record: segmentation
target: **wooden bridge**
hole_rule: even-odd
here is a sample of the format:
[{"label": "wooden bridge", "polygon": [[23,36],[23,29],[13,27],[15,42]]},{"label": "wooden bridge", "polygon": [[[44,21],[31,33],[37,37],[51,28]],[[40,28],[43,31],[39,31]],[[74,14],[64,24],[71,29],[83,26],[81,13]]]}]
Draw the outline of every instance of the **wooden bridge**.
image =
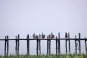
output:
[{"label": "wooden bridge", "polygon": [[[7,36],[5,36],[5,39],[0,39],[0,41],[4,41],[5,42],[5,46],[4,46],[4,55],[8,55],[9,52],[9,41],[15,40],[15,43],[16,43],[16,47],[15,46],[16,54],[19,55],[19,42],[20,40],[26,40],[27,41],[27,54],[30,55],[30,42],[31,40],[36,40],[37,41],[37,47],[36,47],[37,57],[38,55],[41,55],[41,40],[46,40],[47,41],[47,53],[49,55],[51,54],[51,51],[50,51],[51,50],[51,47],[50,47],[51,44],[50,44],[51,43],[51,40],[55,40],[56,41],[56,55],[59,54],[62,52],[60,51],[60,40],[65,40],[66,52],[67,53],[67,51],[71,52],[71,50],[70,50],[70,41],[73,40],[75,41],[75,51],[77,55],[77,50],[79,50],[79,53],[81,53],[81,41],[84,41],[85,42],[85,51],[87,52],[87,40],[86,37],[85,38],[80,38],[81,34],[79,33],[79,38],[76,38],[76,34],[74,38],[70,38],[70,33],[69,32],[67,38],[66,38],[66,35],[65,35],[65,38],[60,38],[60,33],[58,33],[58,36],[56,36],[55,38],[51,39],[47,36],[47,38],[46,39],[44,38],[44,39],[41,39],[37,37],[36,39],[35,38],[34,39],[31,39],[29,38],[29,34],[28,34],[26,39],[20,38],[20,35],[18,34],[18,36],[15,37],[15,39],[9,39],[9,36],[7,35]],[[67,45],[69,45],[68,49],[69,48],[69,50],[67,50]],[[79,43],[79,48],[77,49],[77,47]],[[66,43],[69,42],[69,44]],[[78,43],[76,43],[78,41]],[[66,34],[66,33],[65,33]]]}]

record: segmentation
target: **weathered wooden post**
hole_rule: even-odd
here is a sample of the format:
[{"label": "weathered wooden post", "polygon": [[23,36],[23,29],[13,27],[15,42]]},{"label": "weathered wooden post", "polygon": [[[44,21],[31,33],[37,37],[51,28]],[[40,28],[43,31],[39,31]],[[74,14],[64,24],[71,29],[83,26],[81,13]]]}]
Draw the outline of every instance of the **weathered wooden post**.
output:
[{"label": "weathered wooden post", "polygon": [[56,58],[57,56],[57,35],[56,37]]},{"label": "weathered wooden post", "polygon": [[81,55],[81,47],[80,36],[81,34],[79,32],[79,52]]},{"label": "weathered wooden post", "polygon": [[47,38],[47,56],[48,54],[48,49],[49,48],[48,41],[48,35]]},{"label": "weathered wooden post", "polygon": [[50,47],[51,43],[50,36],[48,34],[47,39],[47,54],[50,55],[51,50],[50,52],[51,45]]},{"label": "weathered wooden post", "polygon": [[18,55],[18,41],[17,43],[18,40],[16,35],[15,38],[16,36],[15,44],[16,42],[15,51],[15,55]]},{"label": "weathered wooden post", "polygon": [[69,43],[69,54],[70,52],[70,33],[67,34],[65,31],[65,35],[66,41],[65,39],[66,49],[66,55],[67,53],[67,40]]},{"label": "weathered wooden post", "polygon": [[49,45],[48,43],[49,47],[49,56],[51,53],[51,40],[50,39],[51,39],[49,35],[49,42],[48,41]]},{"label": "weathered wooden post", "polygon": [[60,54],[60,33],[58,33],[58,54]]},{"label": "weathered wooden post", "polygon": [[36,40],[37,40],[37,49],[36,47],[37,57],[38,55],[38,36]]},{"label": "weathered wooden post", "polygon": [[70,33],[68,33],[69,45],[69,54],[70,52]]},{"label": "weathered wooden post", "polygon": [[9,52],[9,38],[7,34],[7,56]]},{"label": "weathered wooden post", "polygon": [[65,43],[66,47],[65,45],[66,51],[66,55],[67,53],[67,33],[65,31],[65,40],[66,38]]},{"label": "weathered wooden post", "polygon": [[39,38],[39,55],[41,55],[41,40]]},{"label": "weathered wooden post", "polygon": [[[79,32],[79,37],[77,41],[76,36],[75,37],[75,49],[77,55],[77,50],[79,50],[80,55],[81,53],[81,47],[80,38],[80,34]],[[78,44],[79,44],[79,45],[78,46]]]},{"label": "weathered wooden post", "polygon": [[41,45],[41,41],[40,38],[41,40],[41,35],[39,33],[39,37],[37,39],[37,45],[36,49],[37,55],[41,55],[41,46],[40,43]]},{"label": "weathered wooden post", "polygon": [[85,49],[87,54],[87,45],[86,40],[87,42],[86,36],[85,39]]},{"label": "weathered wooden post", "polygon": [[27,55],[30,55],[30,44],[29,37],[29,33],[27,36]]},{"label": "weathered wooden post", "polygon": [[51,40],[49,38],[49,56],[51,53]]},{"label": "weathered wooden post", "polygon": [[38,46],[39,50],[38,48],[39,52],[39,55],[41,55],[41,42],[40,38],[41,40],[41,35],[39,33],[39,38],[38,43],[39,45]]},{"label": "weathered wooden post", "polygon": [[6,56],[6,46],[7,38],[6,40],[7,37],[5,35],[5,41],[4,52],[4,56]]},{"label": "weathered wooden post", "polygon": [[19,37],[20,35],[18,33],[18,56],[19,54]]},{"label": "weathered wooden post", "polygon": [[75,36],[75,52],[77,55],[77,47],[76,40],[77,42],[76,38],[76,34]]}]

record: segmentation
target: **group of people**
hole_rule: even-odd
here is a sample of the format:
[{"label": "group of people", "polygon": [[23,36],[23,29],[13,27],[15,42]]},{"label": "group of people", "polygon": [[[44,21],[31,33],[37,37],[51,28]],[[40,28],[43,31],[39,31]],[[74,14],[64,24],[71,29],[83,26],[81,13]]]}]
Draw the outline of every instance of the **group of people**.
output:
[{"label": "group of people", "polygon": [[[33,36],[33,38],[38,38],[39,37],[43,39],[45,38],[45,34],[42,33],[41,36],[39,33],[39,36],[34,33]],[[52,33],[48,35],[49,37],[50,38],[54,38],[54,36],[52,32],[50,32]]]},{"label": "group of people", "polygon": [[[33,36],[33,38],[38,38],[39,37],[43,39],[45,38],[45,34],[42,33],[41,36],[39,33],[39,36],[34,33]],[[50,37],[48,38],[54,38],[55,37],[51,31],[51,34],[47,35]],[[69,37],[68,36],[67,32],[66,34],[65,32],[65,38]]]}]

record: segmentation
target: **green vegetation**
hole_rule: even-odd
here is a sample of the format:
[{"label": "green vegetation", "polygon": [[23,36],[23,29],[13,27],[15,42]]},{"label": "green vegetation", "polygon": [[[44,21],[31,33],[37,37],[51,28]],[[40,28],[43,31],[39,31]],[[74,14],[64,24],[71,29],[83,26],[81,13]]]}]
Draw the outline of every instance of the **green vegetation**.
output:
[{"label": "green vegetation", "polygon": [[[6,57],[11,58],[56,58],[56,55],[52,54],[50,56],[46,55],[39,55],[38,57],[35,55],[29,55],[31,56],[27,55],[21,55],[17,56],[13,55],[7,56],[4,58],[8,58]],[[86,53],[84,54],[63,54],[57,55],[57,58],[60,58],[58,57],[63,58],[87,58],[87,54]],[[2,58],[5,56],[0,56],[0,58]]]}]

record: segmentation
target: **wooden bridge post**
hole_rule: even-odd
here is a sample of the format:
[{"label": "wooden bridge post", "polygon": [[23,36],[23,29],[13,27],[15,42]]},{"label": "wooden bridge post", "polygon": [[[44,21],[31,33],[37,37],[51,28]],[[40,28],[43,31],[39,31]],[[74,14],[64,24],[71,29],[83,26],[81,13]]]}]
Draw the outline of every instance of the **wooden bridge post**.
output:
[{"label": "wooden bridge post", "polygon": [[39,43],[38,41],[39,47],[38,46],[39,49],[39,55],[41,55],[41,40],[39,38]]},{"label": "wooden bridge post", "polygon": [[9,38],[7,34],[7,56],[9,52]]},{"label": "wooden bridge post", "polygon": [[27,55],[30,55],[30,50],[29,47],[30,49],[30,45],[29,42],[30,44],[29,37],[29,33],[27,36]]},{"label": "wooden bridge post", "polygon": [[76,40],[77,42],[76,38],[76,34],[75,36],[75,52],[77,55],[77,47]]},{"label": "wooden bridge post", "polygon": [[65,40],[66,38],[65,43],[66,47],[65,45],[66,51],[66,55],[67,53],[67,33],[65,31]]},{"label": "wooden bridge post", "polygon": [[81,47],[80,36],[81,34],[79,32],[79,52],[81,55]]},{"label": "wooden bridge post", "polygon": [[48,41],[48,35],[47,38],[47,56],[48,54],[48,49],[49,48]]},{"label": "wooden bridge post", "polygon": [[36,40],[37,40],[37,49],[36,47],[37,57],[38,55],[38,36]]},{"label": "wooden bridge post", "polygon": [[20,35],[18,33],[18,56],[19,54],[19,37]]},{"label": "wooden bridge post", "polygon": [[39,51],[39,55],[41,55],[41,39],[40,41],[41,37],[39,33],[39,36],[38,45]]},{"label": "wooden bridge post", "polygon": [[56,58],[57,56],[57,52],[58,48],[57,43],[57,35],[56,38]]},{"label": "wooden bridge post", "polygon": [[15,38],[16,36],[15,44],[16,42],[15,50],[15,54],[18,55],[18,41],[17,43],[18,40],[16,35]]},{"label": "wooden bridge post", "polygon": [[50,55],[51,53],[51,41],[50,38],[51,40],[50,36],[47,36],[47,55]]},{"label": "wooden bridge post", "polygon": [[4,56],[6,56],[6,46],[7,38],[6,40],[7,37],[5,35],[5,40],[4,51]]},{"label": "wooden bridge post", "polygon": [[51,45],[51,41],[49,36],[47,36],[47,53],[49,56],[51,51],[50,50],[51,46],[49,45]]},{"label": "wooden bridge post", "polygon": [[50,41],[51,38],[49,36],[49,42],[48,40],[49,45],[48,43],[49,47],[49,56],[51,53],[51,39]]},{"label": "wooden bridge post", "polygon": [[86,43],[87,40],[85,36],[85,49],[87,54],[87,41]]},{"label": "wooden bridge post", "polygon": [[70,33],[68,33],[69,45],[69,54],[71,52],[70,49]]},{"label": "wooden bridge post", "polygon": [[60,54],[60,33],[58,33],[58,54]]}]

